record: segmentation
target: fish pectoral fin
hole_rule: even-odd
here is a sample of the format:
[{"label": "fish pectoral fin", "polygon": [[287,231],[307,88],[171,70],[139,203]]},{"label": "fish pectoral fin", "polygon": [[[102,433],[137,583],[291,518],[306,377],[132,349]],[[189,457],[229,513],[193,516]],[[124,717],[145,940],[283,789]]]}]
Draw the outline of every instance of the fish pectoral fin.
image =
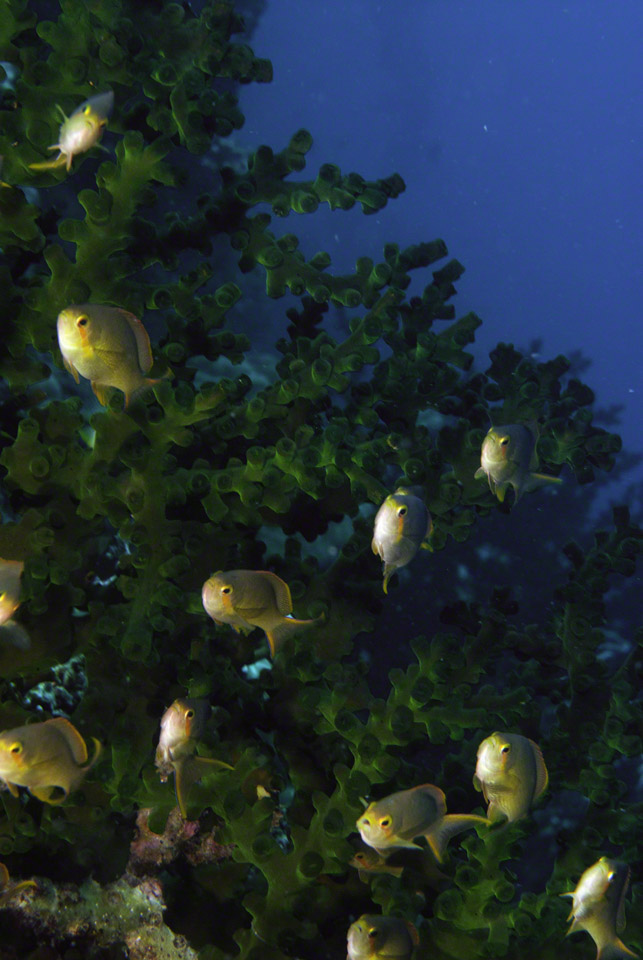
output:
[{"label": "fish pectoral fin", "polygon": [[7,788],[14,798],[19,798],[19,791],[17,785],[9,781],[5,781]]},{"label": "fish pectoral fin", "polygon": [[480,467],[475,471],[474,475],[474,479],[481,479],[486,476],[486,471],[481,467]]},{"label": "fish pectoral fin", "polygon": [[79,384],[79,375],[77,370],[73,364],[63,354],[63,363],[68,372],[72,374],[76,383]]},{"label": "fish pectoral fin", "polygon": [[448,814],[438,819],[423,835],[438,862],[442,862],[449,840],[454,836],[466,830],[480,826],[490,826],[490,821],[483,817],[476,815],[466,815]]},{"label": "fish pectoral fin", "polygon": [[0,626],[0,639],[11,644],[20,650],[29,650],[31,643],[29,635],[23,627],[15,621],[10,619]]}]

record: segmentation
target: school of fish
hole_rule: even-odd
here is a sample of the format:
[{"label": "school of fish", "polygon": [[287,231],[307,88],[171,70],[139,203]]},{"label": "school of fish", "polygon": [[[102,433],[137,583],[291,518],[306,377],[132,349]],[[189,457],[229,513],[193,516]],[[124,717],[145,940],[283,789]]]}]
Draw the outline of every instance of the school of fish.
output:
[{"label": "school of fish", "polygon": [[[527,816],[548,785],[548,773],[539,745],[519,732],[493,732],[479,743],[473,783],[487,805],[486,816],[447,813],[445,795],[441,788],[426,782],[370,802],[355,825],[367,849],[356,850],[350,863],[365,881],[374,872],[400,876],[407,865],[398,861],[402,853],[420,857],[422,873],[440,885],[450,880],[437,866],[446,856],[449,839],[474,827],[482,837],[491,826],[503,828]],[[139,318],[117,305],[88,303],[64,307],[57,319],[58,342],[64,365],[76,381],[86,378],[101,405],[109,404],[112,389],[123,392],[125,409],[158,381],[147,377],[154,363],[149,336]],[[82,782],[102,754],[102,746],[95,738],[91,760],[83,737],[67,719],[58,717],[0,732],[0,778],[15,797],[21,787],[46,804],[62,803]],[[322,625],[325,618],[294,620],[290,587],[271,571],[235,570],[214,573],[202,586],[203,609],[213,621],[247,635],[256,628],[263,631],[273,658],[293,635]],[[585,930],[596,943],[598,960],[617,960],[637,956],[618,938],[625,925],[624,906],[630,873],[627,865],[603,856],[582,874],[574,891],[560,895],[572,898],[570,933]],[[197,753],[212,708],[205,699],[179,698],[168,707],[161,719],[155,762],[162,783],[174,774],[177,805],[186,818],[191,788],[209,771],[235,769],[226,762]],[[524,493],[561,480],[538,472],[537,424],[492,425],[484,439],[475,479],[486,478],[491,492],[502,503],[511,487],[516,503]],[[384,594],[394,573],[410,564],[421,548],[430,548],[432,521],[420,487],[400,487],[385,498],[374,518],[372,550],[382,561]],[[414,925],[396,917],[363,915],[348,927],[346,960],[408,960],[420,939]],[[109,90],[84,100],[60,126],[55,159],[29,165],[36,171],[71,167],[74,158],[99,143],[113,107],[113,92]],[[28,632],[12,618],[19,607],[24,560],[0,560],[0,637],[23,649],[30,647]],[[0,907],[35,883],[29,880],[12,883],[5,865],[0,863]]]}]

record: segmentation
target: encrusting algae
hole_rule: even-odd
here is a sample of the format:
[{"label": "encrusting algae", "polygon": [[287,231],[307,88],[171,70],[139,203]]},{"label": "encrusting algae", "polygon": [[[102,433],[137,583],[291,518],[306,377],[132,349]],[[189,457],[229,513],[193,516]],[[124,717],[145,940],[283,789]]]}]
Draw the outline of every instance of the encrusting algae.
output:
[{"label": "encrusting algae", "polygon": [[[7,0],[2,17],[0,244],[2,284],[0,557],[0,668],[0,857],[0,942],[5,960],[26,960],[42,949],[99,960],[105,951],[180,960],[318,960],[321,954],[358,960],[561,960],[591,960],[588,937],[565,937],[564,894],[603,850],[610,857],[584,873],[573,893],[572,928],[592,935],[602,960],[643,949],[636,763],[641,751],[636,566],[643,535],[624,506],[591,538],[595,477],[616,467],[621,439],[593,423],[593,395],[563,357],[541,362],[502,342],[478,371],[469,348],[482,321],[473,312],[457,318],[451,301],[463,269],[440,238],[356,259],[354,271],[337,274],[326,251],[313,252],[292,232],[270,230],[272,216],[294,231],[323,203],[339,218],[353,207],[376,216],[406,188],[398,173],[372,181],[327,162],[306,174],[312,135],[299,129],[287,143],[241,155],[231,136],[244,120],[234,94],[239,84],[270,81],[273,67],[250,48],[239,8],[227,0],[199,4]],[[274,370],[264,342],[246,336],[248,316],[259,317],[276,342]],[[54,103],[79,105],[51,143]],[[508,501],[547,483],[556,496],[535,495],[509,513]],[[624,900],[630,901],[626,948],[620,941]]]}]

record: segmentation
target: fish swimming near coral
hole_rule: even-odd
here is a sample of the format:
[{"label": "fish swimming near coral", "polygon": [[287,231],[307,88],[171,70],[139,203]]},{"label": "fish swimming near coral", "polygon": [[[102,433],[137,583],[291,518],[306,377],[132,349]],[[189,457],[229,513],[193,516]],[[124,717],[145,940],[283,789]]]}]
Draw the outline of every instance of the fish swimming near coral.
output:
[{"label": "fish swimming near coral", "polygon": [[450,838],[467,829],[480,825],[488,826],[490,821],[477,815],[446,814],[446,800],[442,790],[431,784],[423,784],[410,789],[393,793],[382,799],[371,803],[357,821],[356,825],[364,842],[381,854],[395,848],[422,848],[413,841],[423,835],[438,862],[442,860]]},{"label": "fish swimming near coral", "polygon": [[507,490],[510,486],[514,489],[516,503],[524,492],[532,491],[547,483],[558,484],[562,482],[559,478],[535,472],[538,465],[536,450],[536,433],[529,427],[522,424],[512,424],[503,426],[491,427],[483,441],[481,452],[481,465],[473,476],[477,479],[487,476],[490,490],[500,502],[504,501]]},{"label": "fish swimming near coral", "polygon": [[211,758],[195,756],[197,741],[202,735],[211,709],[207,701],[189,698],[178,698],[165,712],[161,720],[161,730],[155,757],[155,763],[162,782],[166,781],[170,773],[174,772],[177,803],[182,816],[186,820],[189,793],[193,784],[215,767],[234,769],[228,763]]},{"label": "fish swimming near coral", "polygon": [[4,640],[23,650],[30,648],[30,638],[25,629],[18,623],[12,619],[20,604],[20,583],[25,563],[18,561],[0,559],[0,640]]},{"label": "fish swimming near coral", "polygon": [[10,880],[9,872],[5,864],[0,862],[0,907],[4,906],[15,896],[21,891],[32,887],[36,887],[36,883],[32,880],[20,881],[15,882]]},{"label": "fish swimming near coral", "polygon": [[560,896],[572,898],[573,904],[568,920],[573,921],[567,935],[579,930],[587,931],[595,942],[597,949],[596,960],[623,960],[638,956],[626,947],[617,935],[625,928],[624,902],[629,883],[630,871],[626,864],[606,857],[602,857],[583,873],[574,891]]},{"label": "fish swimming near coral", "polygon": [[[94,754],[90,762],[85,741],[70,721],[64,718],[55,718],[48,720],[0,732],[0,777],[14,796],[18,796],[18,786],[25,786],[39,800],[52,804],[62,803],[71,792],[77,788],[101,755],[102,745],[93,737]],[[54,797],[57,788],[63,791],[63,797]]]},{"label": "fish swimming near coral", "polygon": [[78,106],[68,118],[61,109],[63,122],[59,129],[58,142],[48,147],[49,150],[59,150],[58,156],[48,161],[29,164],[30,169],[39,170],[55,169],[64,165],[68,172],[71,168],[73,157],[87,151],[100,140],[113,107],[114,95],[111,90],[90,97]]},{"label": "fish swimming near coral", "polygon": [[431,517],[425,504],[419,495],[420,488],[400,488],[387,496],[376,514],[374,524],[374,532],[371,545],[373,552],[383,560],[383,590],[387,593],[388,583],[394,572],[409,563],[421,547],[428,547],[428,540],[432,527]]},{"label": "fish swimming near coral", "polygon": [[413,924],[400,918],[366,914],[350,925],[347,936],[347,960],[409,960],[414,947],[420,942],[417,930]]},{"label": "fish swimming near coral", "polygon": [[539,747],[535,742],[519,734],[495,732],[480,743],[477,753],[477,764],[473,780],[475,788],[482,791],[488,806],[487,817],[494,822],[504,818],[509,822],[513,822],[527,815],[533,803],[546,789],[548,782],[548,772]]},{"label": "fish swimming near coral", "polygon": [[90,380],[92,389],[102,406],[108,404],[108,388],[117,388],[125,394],[124,408],[127,408],[132,399],[142,391],[158,382],[146,376],[152,366],[153,360],[149,337],[141,321],[126,310],[108,305],[83,304],[66,307],[59,315],[57,322],[58,340],[65,367],[79,383],[79,374]]},{"label": "fish swimming near coral", "polygon": [[298,620],[288,616],[292,612],[293,606],[289,587],[283,580],[273,573],[266,571],[233,570],[226,572],[218,572],[205,582],[202,589],[202,600],[205,611],[217,624],[228,624],[238,632],[248,634],[256,626],[265,631],[273,657],[290,636],[323,622],[323,616],[307,620]]}]

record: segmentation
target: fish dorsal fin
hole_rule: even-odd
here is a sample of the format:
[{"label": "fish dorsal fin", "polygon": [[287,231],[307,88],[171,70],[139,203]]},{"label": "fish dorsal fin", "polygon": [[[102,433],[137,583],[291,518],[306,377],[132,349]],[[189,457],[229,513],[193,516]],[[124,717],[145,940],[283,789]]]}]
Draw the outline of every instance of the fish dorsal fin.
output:
[{"label": "fish dorsal fin", "polygon": [[619,898],[616,915],[616,929],[619,934],[625,929],[625,901],[630,879],[630,869],[628,867],[620,893]]},{"label": "fish dorsal fin", "polygon": [[533,753],[536,772],[536,778],[533,799],[538,798],[545,790],[548,784],[548,772],[542,754],[540,747],[533,741],[529,740]]},{"label": "fish dorsal fin", "polygon": [[88,759],[88,753],[86,744],[83,738],[70,721],[65,718],[59,717],[45,721],[48,725],[55,726],[66,741],[71,751],[74,761],[79,765],[86,763]]},{"label": "fish dorsal fin", "polygon": [[142,323],[136,316],[129,312],[124,310],[119,311],[130,327],[135,338],[137,347],[139,367],[142,373],[147,374],[151,368],[153,363],[153,359],[149,337]]},{"label": "fish dorsal fin", "polygon": [[270,582],[273,591],[277,609],[282,616],[286,616],[291,613],[293,608],[290,590],[287,584],[274,573],[267,571],[256,571],[256,573]]},{"label": "fish dorsal fin", "polygon": [[432,784],[427,783],[411,788],[415,792],[422,793],[431,797],[435,803],[436,807],[436,817],[444,816],[446,812],[446,800],[444,792],[438,787]]}]

